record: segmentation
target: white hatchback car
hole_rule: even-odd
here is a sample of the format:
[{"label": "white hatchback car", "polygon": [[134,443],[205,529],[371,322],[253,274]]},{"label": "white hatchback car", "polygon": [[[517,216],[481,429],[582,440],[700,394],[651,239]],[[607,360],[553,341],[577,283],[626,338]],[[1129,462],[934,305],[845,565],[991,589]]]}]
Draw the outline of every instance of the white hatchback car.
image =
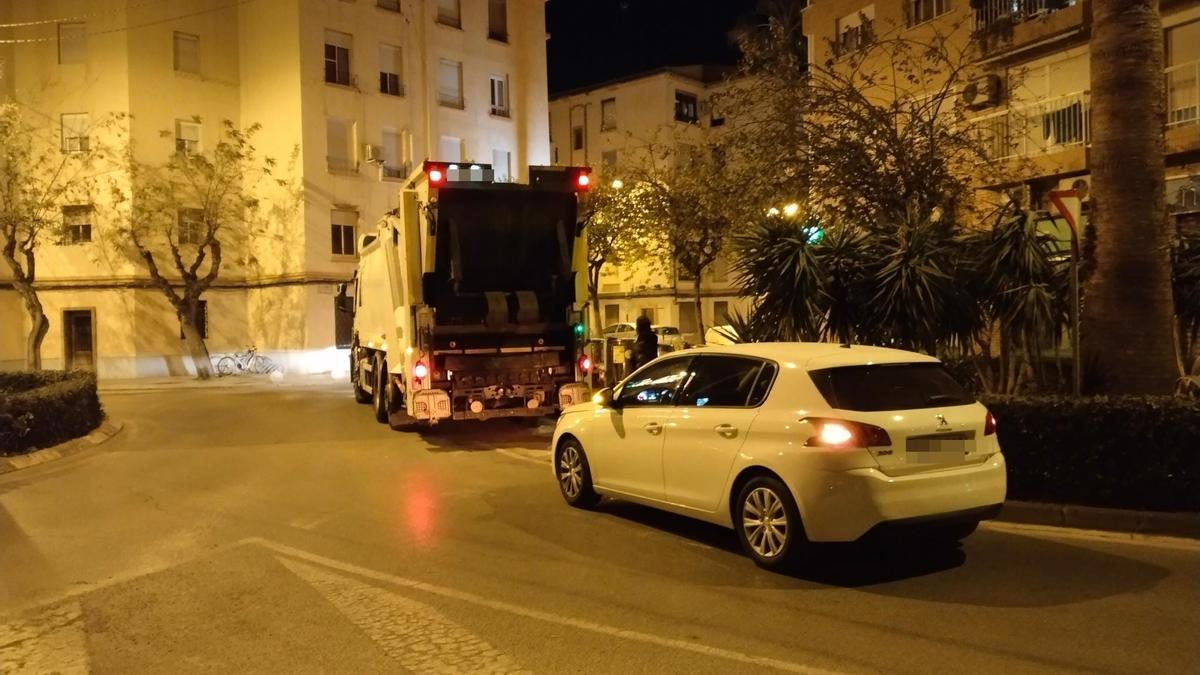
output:
[{"label": "white hatchback car", "polygon": [[875,347],[814,343],[765,343],[709,347],[668,354],[644,366],[612,390],[601,390],[592,402],[568,408],[559,419],[552,444],[554,475],[569,505],[592,507],[602,495],[622,498],[734,528],[747,554],[762,567],[779,568],[797,560],[808,542],[847,542],[884,530],[917,531],[952,542],[964,538],[983,520],[997,515],[1006,495],[1006,469],[991,414],[957,383],[937,359],[916,353]]}]

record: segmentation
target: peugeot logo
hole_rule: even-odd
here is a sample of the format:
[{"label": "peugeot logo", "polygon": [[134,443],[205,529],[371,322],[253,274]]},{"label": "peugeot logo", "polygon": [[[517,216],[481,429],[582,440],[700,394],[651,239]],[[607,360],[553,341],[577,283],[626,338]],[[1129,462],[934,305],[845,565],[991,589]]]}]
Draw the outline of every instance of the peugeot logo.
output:
[{"label": "peugeot logo", "polygon": [[950,426],[943,414],[937,414],[936,418],[938,421],[938,427],[937,427],[939,431],[946,431],[950,429]]}]

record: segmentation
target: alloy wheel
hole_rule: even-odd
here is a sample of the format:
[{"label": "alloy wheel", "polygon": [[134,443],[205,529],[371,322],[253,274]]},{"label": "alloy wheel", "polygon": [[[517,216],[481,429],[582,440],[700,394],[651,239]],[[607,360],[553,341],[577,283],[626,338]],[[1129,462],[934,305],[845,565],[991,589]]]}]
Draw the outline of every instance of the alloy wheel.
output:
[{"label": "alloy wheel", "polygon": [[774,558],[783,551],[787,543],[789,534],[787,516],[782,499],[772,490],[766,487],[757,487],[748,494],[743,502],[742,525],[746,540],[755,553],[764,558]]},{"label": "alloy wheel", "polygon": [[582,464],[578,450],[574,447],[567,445],[560,454],[558,470],[559,478],[564,494],[570,499],[574,499],[579,496],[582,488]]}]

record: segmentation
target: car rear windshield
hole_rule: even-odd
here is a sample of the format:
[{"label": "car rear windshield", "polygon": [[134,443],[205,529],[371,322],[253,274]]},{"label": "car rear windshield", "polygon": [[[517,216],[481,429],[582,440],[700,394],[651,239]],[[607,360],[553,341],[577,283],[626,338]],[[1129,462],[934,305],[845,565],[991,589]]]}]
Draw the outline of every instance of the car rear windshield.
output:
[{"label": "car rear windshield", "polygon": [[920,409],[968,404],[974,402],[974,397],[964,389],[940,363],[911,363],[907,364],[882,364],[838,367],[811,371],[810,375],[822,395],[832,408],[865,412]]}]

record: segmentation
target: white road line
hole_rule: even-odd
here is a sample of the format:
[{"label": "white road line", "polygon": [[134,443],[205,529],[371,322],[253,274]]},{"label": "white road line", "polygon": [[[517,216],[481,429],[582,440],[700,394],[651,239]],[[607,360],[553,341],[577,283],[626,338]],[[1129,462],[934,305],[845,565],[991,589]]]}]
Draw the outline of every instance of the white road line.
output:
[{"label": "white road line", "polygon": [[317,590],[388,655],[408,671],[419,673],[529,673],[509,657],[482,639],[451,620],[431,606],[346,576],[288,558],[278,557],[282,564]]},{"label": "white road line", "polygon": [[981,523],[981,527],[991,530],[1055,539],[1062,539],[1120,544],[1192,551],[1200,551],[1200,540],[1165,536],[1078,529],[1065,527],[995,521],[986,521]]},{"label": "white road line", "polygon": [[29,618],[0,626],[0,674],[7,675],[21,673],[37,674],[46,673],[57,673],[63,675],[85,674],[91,672],[86,638],[82,623],[82,608],[78,602],[68,602],[48,608]]},{"label": "white road line", "polygon": [[694,642],[626,629],[531,608],[508,602],[490,599],[477,594],[383,573],[314,554],[269,540],[253,538],[248,540],[283,555],[378,581],[492,609],[498,611],[613,637],[640,642],[749,665],[767,667],[787,672],[821,675],[834,675],[838,672],[773,658],[753,655]]}]

